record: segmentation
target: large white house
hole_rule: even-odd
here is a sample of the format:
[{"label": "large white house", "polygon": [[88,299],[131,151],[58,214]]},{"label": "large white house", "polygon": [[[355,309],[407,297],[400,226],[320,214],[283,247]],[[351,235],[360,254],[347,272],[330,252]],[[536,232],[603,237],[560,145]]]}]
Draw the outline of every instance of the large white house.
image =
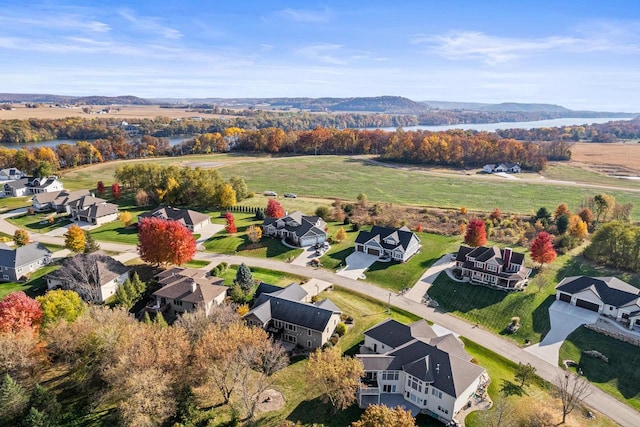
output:
[{"label": "large white house", "polygon": [[496,246],[491,247],[481,246],[473,248],[474,247],[461,246],[455,258],[456,267],[459,268],[463,277],[469,280],[474,284],[480,284],[505,290],[518,290],[523,288],[526,284],[531,273],[531,269],[524,266],[525,260],[525,256],[523,253],[515,252],[508,248],[501,249]]},{"label": "large white house", "polygon": [[373,404],[384,404],[390,407],[402,406],[415,416],[421,413],[429,415],[445,423],[451,422],[459,411],[468,403],[474,393],[483,394],[489,381],[488,376],[485,369],[471,362],[472,358],[464,349],[461,341],[452,334],[438,336],[424,319],[408,325],[403,324],[392,319],[388,319],[364,332],[365,340],[360,354],[355,356],[364,364],[365,376],[362,384],[358,389],[357,395],[359,406],[363,408]]},{"label": "large white house", "polygon": [[64,185],[54,176],[50,177],[25,177],[12,181],[6,182],[3,186],[3,190],[2,194],[6,197],[18,197],[41,193],[62,191]]},{"label": "large white house", "polygon": [[360,231],[355,241],[355,250],[361,252],[372,255],[378,256],[382,258],[387,257],[395,261],[405,262],[420,250],[421,246],[421,242],[417,235],[405,226],[398,229],[389,227],[373,226],[371,231]]},{"label": "large white house", "polygon": [[289,238],[293,244],[303,247],[310,246],[315,244],[322,243],[326,240],[327,235],[325,231],[326,223],[323,219],[317,216],[310,216],[306,215],[300,211],[296,211],[282,218],[276,218],[266,217],[262,225],[264,235],[280,238]]},{"label": "large white house", "polygon": [[615,277],[601,277],[574,276],[565,278],[556,286],[556,299],[584,309],[589,310],[614,319],[629,329],[640,329],[640,289],[633,286]]}]

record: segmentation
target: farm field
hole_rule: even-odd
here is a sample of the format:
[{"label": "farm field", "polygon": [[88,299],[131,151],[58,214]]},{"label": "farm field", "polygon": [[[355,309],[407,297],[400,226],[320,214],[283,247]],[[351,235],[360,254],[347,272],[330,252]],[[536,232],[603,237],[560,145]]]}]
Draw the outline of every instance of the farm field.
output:
[{"label": "farm field", "polygon": [[626,142],[624,143],[579,143],[575,144],[571,147],[572,153],[572,161],[579,164],[612,166],[618,168],[626,168],[636,173],[636,175],[640,175],[640,144],[632,142]]},{"label": "farm field", "polygon": [[[218,114],[208,114],[192,111],[182,108],[161,108],[157,105],[123,105],[118,107],[119,111],[113,110],[105,114],[88,114],[83,112],[81,108],[62,108],[50,107],[47,105],[37,108],[27,108],[21,104],[13,104],[14,110],[0,110],[0,120],[25,119],[33,118],[44,119],[57,119],[71,117],[80,117],[84,119],[101,118],[139,119],[144,118],[150,119],[158,117],[185,118],[196,116],[204,118],[215,118],[222,117]],[[97,112],[108,106],[99,105],[89,105],[88,107]]]}]

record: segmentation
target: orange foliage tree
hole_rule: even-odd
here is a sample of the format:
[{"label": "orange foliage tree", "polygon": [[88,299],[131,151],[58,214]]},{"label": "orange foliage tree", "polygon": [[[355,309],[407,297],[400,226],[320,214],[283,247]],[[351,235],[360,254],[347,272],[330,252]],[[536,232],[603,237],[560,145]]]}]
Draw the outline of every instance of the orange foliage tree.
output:
[{"label": "orange foliage tree", "polygon": [[464,240],[465,244],[474,247],[485,245],[487,241],[487,237],[485,223],[482,219],[476,219],[470,221],[466,229]]},{"label": "orange foliage tree", "polygon": [[28,329],[37,331],[43,315],[40,303],[34,299],[30,298],[23,291],[19,291],[8,294],[5,298],[0,301],[0,332],[7,332],[18,333]]},{"label": "orange foliage tree", "polygon": [[235,220],[234,216],[230,212],[226,212],[224,216],[226,221],[226,226],[225,228],[228,233],[232,234],[237,232],[237,228],[235,224]]},{"label": "orange foliage tree", "polygon": [[265,212],[266,216],[274,218],[280,218],[284,217],[285,213],[284,209],[281,204],[274,199],[269,199],[266,210]]},{"label": "orange foliage tree", "polygon": [[557,254],[553,247],[553,245],[550,234],[546,232],[540,232],[532,242],[530,246],[530,250],[531,256],[534,261],[539,262],[541,267],[543,264],[552,262],[556,259]]},{"label": "orange foliage tree", "polygon": [[164,265],[172,264],[181,265],[191,260],[196,252],[196,242],[192,234],[188,228],[176,221],[169,221],[158,218],[145,218],[140,221],[138,231],[138,248],[141,258],[145,261],[157,265],[163,264]]}]

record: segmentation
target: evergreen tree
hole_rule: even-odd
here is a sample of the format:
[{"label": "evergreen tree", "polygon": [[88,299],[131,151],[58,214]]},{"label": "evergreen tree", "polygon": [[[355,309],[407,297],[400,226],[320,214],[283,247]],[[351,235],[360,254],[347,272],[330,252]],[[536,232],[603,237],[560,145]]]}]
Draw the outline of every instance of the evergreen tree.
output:
[{"label": "evergreen tree", "polygon": [[140,279],[138,273],[136,272],[135,271],[131,279],[131,282],[133,286],[137,293],[138,297],[142,296],[146,291],[147,287],[147,284]]},{"label": "evergreen tree", "polygon": [[85,240],[84,254],[85,253],[92,253],[97,251],[100,250],[100,246],[94,238],[88,231],[84,230]]},{"label": "evergreen tree", "polygon": [[50,416],[46,413],[39,410],[32,406],[27,415],[24,419],[22,423],[23,427],[54,427],[56,424],[52,421]]},{"label": "evergreen tree", "polygon": [[158,313],[157,313],[153,323],[159,327],[163,328],[168,326],[168,324],[165,319],[162,313],[160,312]]},{"label": "evergreen tree", "polygon": [[254,286],[254,282],[251,271],[246,265],[247,264],[242,263],[239,267],[237,271],[236,276],[235,283],[237,283],[245,294],[248,294],[252,290]]},{"label": "evergreen tree", "polygon": [[129,308],[132,306],[132,302],[126,289],[124,284],[122,285],[117,287],[115,295],[116,301],[116,305],[122,307]]},{"label": "evergreen tree", "polygon": [[152,322],[148,311],[145,311],[144,315],[142,319],[142,322],[149,325],[153,323]]},{"label": "evergreen tree", "polygon": [[21,420],[28,407],[29,400],[29,396],[26,390],[11,377],[10,375],[6,374],[0,387],[0,425],[15,425],[16,421]]}]

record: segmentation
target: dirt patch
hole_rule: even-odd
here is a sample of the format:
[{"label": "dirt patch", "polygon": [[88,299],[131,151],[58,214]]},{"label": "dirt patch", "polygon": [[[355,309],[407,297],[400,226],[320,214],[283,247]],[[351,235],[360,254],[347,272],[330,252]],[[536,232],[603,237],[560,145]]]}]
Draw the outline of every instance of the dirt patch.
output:
[{"label": "dirt patch", "polygon": [[263,413],[277,411],[283,408],[285,404],[285,399],[281,392],[274,389],[268,389],[261,394],[258,400],[258,403],[256,407],[256,413]]},{"label": "dirt patch", "polygon": [[578,143],[572,146],[572,162],[581,164],[595,171],[609,175],[632,176],[640,175],[640,144],[628,142],[630,143]]}]

